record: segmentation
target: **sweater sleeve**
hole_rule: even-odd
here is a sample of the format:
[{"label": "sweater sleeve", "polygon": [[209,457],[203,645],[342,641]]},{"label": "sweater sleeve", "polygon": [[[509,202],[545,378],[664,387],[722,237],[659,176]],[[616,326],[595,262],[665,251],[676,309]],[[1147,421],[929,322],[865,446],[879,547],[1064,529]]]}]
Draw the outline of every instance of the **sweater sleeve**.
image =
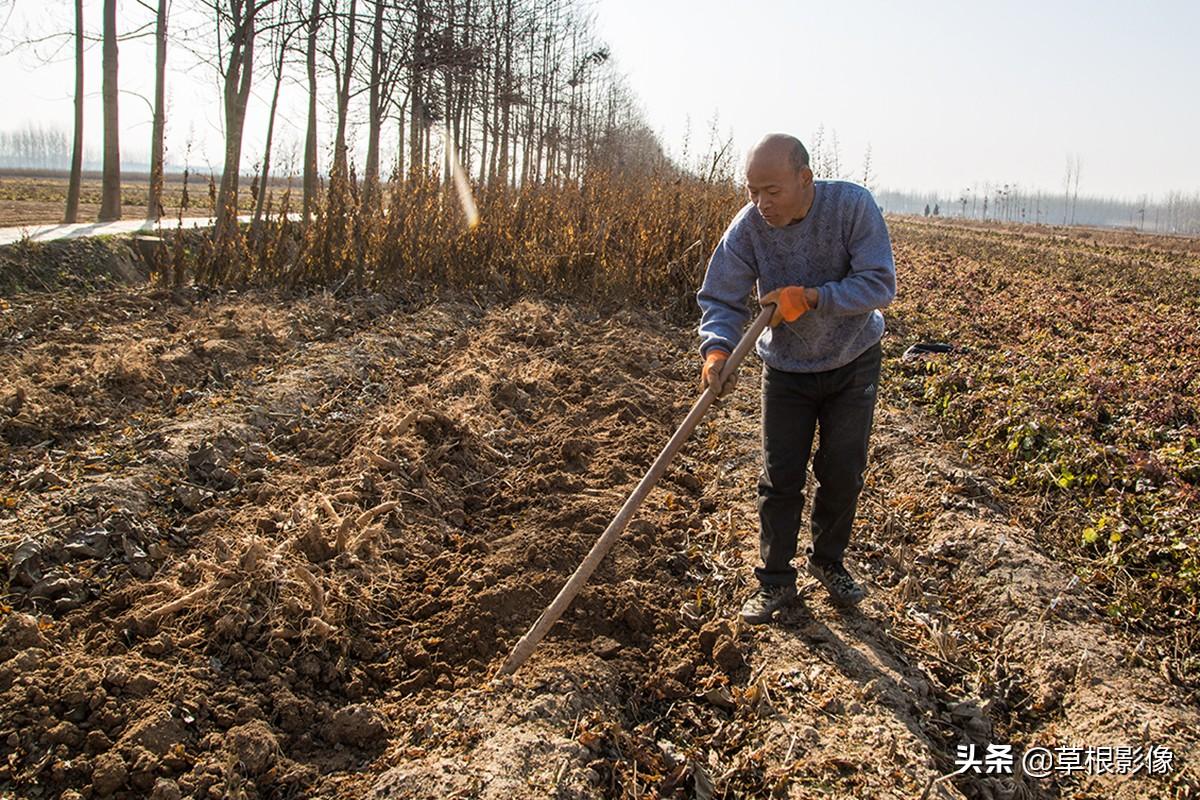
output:
[{"label": "sweater sleeve", "polygon": [[733,351],[749,316],[747,299],[758,277],[752,250],[739,247],[737,232],[738,220],[735,220],[722,237],[711,257],[697,299],[702,312],[699,333],[701,340],[700,351],[703,358],[711,348],[719,348],[729,352]]},{"label": "sweater sleeve", "polygon": [[873,309],[885,307],[894,299],[896,291],[896,277],[894,259],[887,227],[882,215],[869,192],[863,191],[859,198],[851,218],[847,242],[850,259],[850,273],[840,280],[818,286],[819,297],[816,312],[823,315],[844,316],[869,313]]}]

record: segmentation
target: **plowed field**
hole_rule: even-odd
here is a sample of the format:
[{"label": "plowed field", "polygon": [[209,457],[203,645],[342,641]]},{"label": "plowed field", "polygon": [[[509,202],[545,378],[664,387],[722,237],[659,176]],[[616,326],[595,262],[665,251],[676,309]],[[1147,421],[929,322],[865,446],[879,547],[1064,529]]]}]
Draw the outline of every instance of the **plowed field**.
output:
[{"label": "plowed field", "polygon": [[[0,797],[923,797],[1195,797],[1198,710],[1186,687],[1151,654],[1155,637],[1123,630],[1104,618],[1104,602],[1022,522],[985,466],[964,464],[962,452],[900,388],[913,369],[899,356],[911,342],[890,332],[867,482],[848,565],[870,586],[860,609],[840,612],[812,585],[773,625],[747,629],[734,621],[757,557],[758,361],[746,364],[738,390],[714,408],[573,606],[516,676],[493,681],[495,670],[603,530],[695,398],[694,331],[647,313],[531,298],[487,306],[460,295],[441,298],[298,296],[128,289],[10,296],[0,321],[0,547]],[[955,775],[958,747],[968,745],[1169,747],[1175,757],[1168,774]]]}]

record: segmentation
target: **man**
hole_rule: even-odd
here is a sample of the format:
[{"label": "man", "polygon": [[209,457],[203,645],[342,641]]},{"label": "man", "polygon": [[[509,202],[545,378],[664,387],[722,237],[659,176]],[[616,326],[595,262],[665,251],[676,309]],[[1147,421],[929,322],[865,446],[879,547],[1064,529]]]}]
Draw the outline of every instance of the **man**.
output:
[{"label": "man", "polygon": [[866,592],[842,565],[865,472],[879,374],[884,320],[878,309],[889,304],[895,295],[895,268],[887,227],[868,189],[844,181],[814,181],[807,151],[798,139],[771,133],[749,152],[746,168],[747,203],[734,218],[713,253],[697,298],[701,309],[702,386],[712,386],[719,396],[731,389],[735,378],[722,370],[750,314],[746,300],[755,287],[761,304],[776,307],[770,324],[756,344],[763,362],[762,389],[763,470],[758,485],[761,566],[755,570],[760,586],[741,608],[742,619],[761,624],[796,597],[797,571],[790,562],[796,554],[807,466],[817,428],[821,441],[812,463],[818,483],[811,516],[812,543],[806,569],[824,585],[835,602],[848,606],[860,602]]}]

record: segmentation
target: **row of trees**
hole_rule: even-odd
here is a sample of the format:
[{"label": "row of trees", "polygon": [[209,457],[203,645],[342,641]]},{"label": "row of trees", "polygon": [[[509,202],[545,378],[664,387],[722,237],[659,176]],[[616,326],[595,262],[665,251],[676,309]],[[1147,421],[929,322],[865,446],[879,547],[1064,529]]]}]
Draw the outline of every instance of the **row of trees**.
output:
[{"label": "row of trees", "polygon": [[23,127],[7,131],[0,131],[0,166],[41,169],[50,169],[61,168],[70,161],[72,150],[72,142],[69,134],[62,129],[32,124],[28,124]]},{"label": "row of trees", "polygon": [[[156,37],[149,216],[158,218],[163,177],[167,57],[181,45],[187,58],[210,64],[218,78],[224,127],[224,144],[217,210],[217,235],[233,222],[244,159],[257,161],[258,185],[269,186],[282,87],[293,81],[307,92],[303,165],[303,211],[311,217],[324,174],[343,178],[360,171],[366,197],[379,197],[379,184],[392,169],[400,176],[451,170],[447,153],[456,153],[467,173],[482,183],[573,181],[591,166],[640,171],[671,168],[658,141],[642,119],[634,100],[609,64],[609,53],[572,0],[163,0],[102,0],[103,187],[100,220],[120,218],[119,51],[118,11],[125,23],[140,9],[154,15],[137,29]],[[84,26],[83,0],[74,0],[76,88],[71,180],[66,220],[76,221],[83,152],[84,53],[88,42],[97,37]],[[245,124],[252,93],[271,98],[263,153],[244,154]],[[366,157],[363,165],[353,165],[348,141],[362,116],[366,123]],[[325,97],[332,97],[333,142],[320,142],[320,111]],[[384,140],[395,143],[395,151],[384,153]]]},{"label": "row of trees", "polygon": [[[70,152],[70,177],[64,218],[66,222],[77,222],[80,203],[84,149],[85,56],[89,43],[98,38],[86,27],[83,0],[72,0],[73,28],[70,34],[58,32],[19,41],[18,45],[33,46],[66,37],[72,41],[74,53],[74,109],[73,132],[69,146],[65,136],[52,129],[28,125],[24,129],[0,135],[0,161],[27,167],[59,166],[64,149]],[[102,48],[101,94],[103,106],[102,188],[99,220],[104,221],[121,218],[119,98],[118,56],[120,47],[117,0],[103,0],[101,44]],[[145,0],[135,0],[137,4],[156,13],[154,34],[159,41],[157,64],[158,83],[153,114],[150,215],[156,218],[162,184],[165,93],[166,26],[170,0],[157,0],[156,7]],[[7,0],[0,4],[0,34],[4,30],[19,2],[35,7],[25,0]]]},{"label": "row of trees", "polygon": [[1069,224],[1129,228],[1147,232],[1189,235],[1200,235],[1200,193],[1187,194],[1175,190],[1158,197],[1144,195],[1135,199],[1082,196],[1075,194],[1073,181],[1069,193],[1050,194],[1039,190],[1025,190],[1014,184],[968,188],[955,196],[924,192],[882,191],[876,193],[877,202],[888,212],[902,214],[923,214],[923,207],[938,208],[941,216],[989,221],[999,221],[1041,225]]}]

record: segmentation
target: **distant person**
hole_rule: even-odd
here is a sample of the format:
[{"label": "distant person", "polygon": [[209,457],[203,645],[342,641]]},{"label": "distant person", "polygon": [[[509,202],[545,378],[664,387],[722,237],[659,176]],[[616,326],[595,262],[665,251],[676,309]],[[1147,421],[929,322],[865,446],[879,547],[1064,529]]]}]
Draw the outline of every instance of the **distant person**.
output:
[{"label": "distant person", "polygon": [[835,602],[848,605],[859,603],[866,592],[843,565],[862,486],[879,380],[884,319],[878,309],[889,304],[895,296],[895,269],[888,229],[868,189],[843,181],[814,181],[806,148],[793,136],[770,134],[749,151],[745,175],[749,201],[734,217],[711,257],[697,300],[701,309],[702,386],[713,386],[719,397],[731,389],[736,376],[723,374],[725,365],[750,314],[745,298],[754,288],[762,305],[775,304],[775,314],[756,344],[762,360],[762,428],[763,468],[758,483],[761,565],[755,571],[759,586],[740,611],[748,623],[763,623],[796,596],[797,570],[791,562],[797,551],[807,466],[817,428],[821,442],[812,462],[818,485],[811,514],[812,546],[808,548],[807,571],[823,584]]},{"label": "distant person", "polygon": [[940,209],[939,205],[935,203],[932,214],[935,217],[939,216],[940,210]]},{"label": "distant person", "polygon": [[931,212],[930,213],[930,208],[929,204],[926,204],[924,208],[924,215],[925,217],[929,217]]}]

